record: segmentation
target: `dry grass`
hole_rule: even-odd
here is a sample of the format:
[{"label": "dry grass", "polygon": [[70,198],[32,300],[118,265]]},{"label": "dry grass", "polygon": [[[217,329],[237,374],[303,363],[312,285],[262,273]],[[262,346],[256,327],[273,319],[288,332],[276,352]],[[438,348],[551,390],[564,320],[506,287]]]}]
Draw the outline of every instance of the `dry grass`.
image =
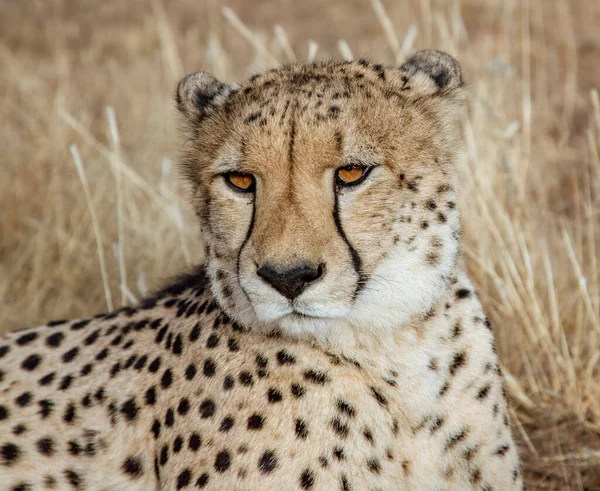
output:
[{"label": "dry grass", "polygon": [[103,0],[91,8],[85,0],[5,0],[0,3],[0,291],[2,300],[1,331],[60,317],[82,316],[134,301],[164,278],[201,259],[196,226],[170,158],[177,142],[171,95],[178,77],[201,67],[228,81],[277,62],[317,56],[367,56],[381,61],[398,62],[417,47],[440,47],[459,57],[471,82],[471,94],[463,124],[466,154],[460,163],[464,182],[463,212],[466,235],[465,258],[493,323],[514,409],[515,434],[520,439],[528,488],[600,489],[600,273],[598,253],[600,249],[600,102],[595,88],[600,88],[600,2],[559,0],[406,0],[281,2],[276,9],[271,2],[232,0],[224,12],[219,1]]}]

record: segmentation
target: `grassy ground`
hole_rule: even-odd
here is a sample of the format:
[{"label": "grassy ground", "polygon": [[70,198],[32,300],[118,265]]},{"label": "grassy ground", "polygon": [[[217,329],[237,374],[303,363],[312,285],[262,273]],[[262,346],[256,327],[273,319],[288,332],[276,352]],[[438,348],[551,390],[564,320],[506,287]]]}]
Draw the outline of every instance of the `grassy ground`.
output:
[{"label": "grassy ground", "polygon": [[[384,0],[284,1],[230,0],[228,11],[220,1],[104,0],[2,0],[0,10],[0,330],[9,330],[59,317],[83,316],[135,301],[163,279],[200,260],[202,247],[181,183],[171,160],[177,141],[172,95],[176,81],[188,71],[205,69],[228,81],[285,60],[330,56],[365,56],[384,62],[399,62],[411,51],[428,46],[445,49],[460,59],[470,83],[470,96],[463,123],[466,155],[460,163],[464,186],[462,205],[466,238],[465,259],[493,323],[514,409],[514,430],[521,444],[526,479],[530,489],[600,489],[600,202],[600,104],[597,90],[600,86],[600,3],[596,0]],[[74,160],[81,164],[87,187],[83,186]]]}]

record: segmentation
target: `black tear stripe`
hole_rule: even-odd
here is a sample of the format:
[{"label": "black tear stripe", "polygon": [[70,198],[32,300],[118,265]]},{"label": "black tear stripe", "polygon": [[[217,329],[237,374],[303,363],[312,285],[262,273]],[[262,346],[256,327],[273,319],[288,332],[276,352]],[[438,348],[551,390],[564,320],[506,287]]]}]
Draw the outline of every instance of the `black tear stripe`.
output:
[{"label": "black tear stripe", "polygon": [[252,203],[252,212],[250,224],[245,238],[239,250],[236,263],[236,270],[238,282],[242,291],[252,306],[252,303],[249,296],[241,284],[240,277],[240,267],[241,255],[244,249],[252,234],[254,226],[255,221],[256,203],[256,191]]},{"label": "black tear stripe", "polygon": [[355,300],[366,284],[366,275],[362,270],[362,261],[358,253],[349,241],[343,229],[339,213],[339,201],[335,181],[334,183],[334,203],[333,216],[337,231],[345,243],[352,259],[354,269],[358,277],[357,286],[353,295],[353,301]]}]

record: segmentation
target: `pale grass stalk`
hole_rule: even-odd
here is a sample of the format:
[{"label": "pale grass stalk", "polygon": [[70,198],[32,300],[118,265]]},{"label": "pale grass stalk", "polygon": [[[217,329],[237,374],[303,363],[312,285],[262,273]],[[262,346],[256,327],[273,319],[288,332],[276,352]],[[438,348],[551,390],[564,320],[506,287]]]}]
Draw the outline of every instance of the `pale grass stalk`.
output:
[{"label": "pale grass stalk", "polygon": [[166,68],[168,79],[173,86],[183,75],[183,65],[180,58],[174,36],[162,0],[151,0],[152,9],[155,19],[160,42],[162,57]]},{"label": "pale grass stalk", "polygon": [[290,42],[285,29],[280,25],[278,24],[274,26],[274,32],[277,40],[279,44],[286,56],[289,62],[296,62],[296,56]]},{"label": "pale grass stalk", "polygon": [[523,0],[521,11],[521,46],[522,92],[521,96],[522,102],[522,145],[521,168],[519,174],[520,191],[519,196],[521,201],[525,201],[525,194],[527,186],[527,181],[531,156],[532,130],[531,70],[531,53],[530,30],[530,0]]},{"label": "pale grass stalk", "polygon": [[231,8],[227,7],[222,7],[222,14],[234,29],[251,44],[259,55],[270,65],[279,66],[279,60],[268,51],[264,44],[239,18]]},{"label": "pale grass stalk", "polygon": [[402,60],[403,56],[400,43],[395,30],[393,23],[380,0],[371,0],[371,5],[384,32],[388,43],[395,57],[395,63],[398,64]]},{"label": "pale grass stalk", "polygon": [[319,45],[316,41],[312,40],[308,40],[308,49],[307,60],[308,62],[312,62],[315,60],[317,53],[319,49]]},{"label": "pale grass stalk", "polygon": [[117,222],[117,251],[120,279],[121,301],[121,305],[125,305],[127,298],[127,270],[125,262],[124,252],[125,244],[124,246],[125,236],[124,232],[123,199],[122,164],[120,138],[114,109],[111,105],[106,108],[106,115],[110,138],[112,146],[112,157],[111,162],[115,178],[116,198],[117,202],[116,206]]},{"label": "pale grass stalk", "polygon": [[353,54],[350,47],[346,41],[342,39],[340,39],[337,44],[338,48],[343,59],[349,61],[353,60],[354,58]]},{"label": "pale grass stalk", "polygon": [[[144,192],[162,208],[167,210],[169,202],[177,201],[178,197],[173,193],[167,189],[162,191],[158,191],[145,179],[125,162],[123,160],[122,165],[123,175]],[[59,111],[59,117],[81,136],[83,140],[110,162],[113,160],[112,152],[107,147],[103,145],[80,123],[69,114],[63,111]]]},{"label": "pale grass stalk", "polygon": [[138,299],[137,298],[125,284],[121,284],[120,287],[122,294],[130,303],[134,305],[138,303]]},{"label": "pale grass stalk", "polygon": [[570,134],[569,128],[572,126],[575,109],[578,87],[578,60],[579,56],[576,37],[575,35],[569,0],[561,0],[557,2],[559,26],[556,27],[561,31],[562,44],[567,53],[564,58],[565,65],[561,71],[565,77],[563,88],[563,109],[559,119],[562,126],[562,138],[559,142],[560,146],[564,145]]},{"label": "pale grass stalk", "polygon": [[408,58],[413,51],[414,47],[414,43],[417,37],[418,33],[418,29],[416,25],[412,24],[407,31],[403,39],[401,50],[404,58]]},{"label": "pale grass stalk", "polygon": [[84,193],[93,228],[101,274],[104,290],[107,309],[112,312],[113,307],[106,266],[100,229],[92,199],[90,190],[83,164],[78,150],[75,144],[71,144],[70,150]]},{"label": "pale grass stalk", "polygon": [[523,426],[521,422],[519,417],[511,407],[509,407],[509,412],[511,416],[511,420],[514,422],[521,437],[527,446],[530,452],[537,458],[540,456],[536,448]]}]

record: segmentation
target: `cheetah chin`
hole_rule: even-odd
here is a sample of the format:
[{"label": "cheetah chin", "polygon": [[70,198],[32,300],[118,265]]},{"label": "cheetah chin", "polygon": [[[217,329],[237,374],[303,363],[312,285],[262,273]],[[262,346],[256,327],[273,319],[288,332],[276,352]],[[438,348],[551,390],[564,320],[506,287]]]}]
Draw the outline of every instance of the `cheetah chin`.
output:
[{"label": "cheetah chin", "polygon": [[205,264],[134,306],[86,319],[56,321],[0,337],[0,489],[17,490],[319,490],[522,490],[517,450],[511,434],[503,377],[495,350],[492,328],[461,265],[457,175],[458,123],[464,88],[460,67],[452,57],[437,51],[421,51],[398,67],[359,61],[294,64],[261,73],[240,84],[226,84],[203,72],[182,79],[175,93],[184,137],[180,158],[205,246]]}]

